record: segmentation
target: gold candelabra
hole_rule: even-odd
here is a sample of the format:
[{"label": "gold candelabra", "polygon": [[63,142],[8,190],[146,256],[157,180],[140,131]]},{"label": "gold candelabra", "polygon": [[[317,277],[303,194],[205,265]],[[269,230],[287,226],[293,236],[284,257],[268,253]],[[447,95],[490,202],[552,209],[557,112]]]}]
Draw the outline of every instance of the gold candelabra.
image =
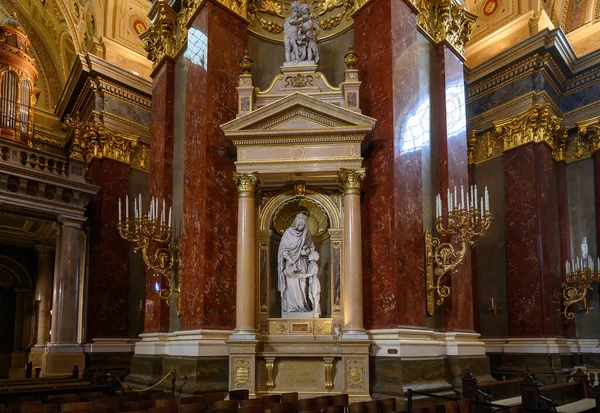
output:
[{"label": "gold candelabra", "polygon": [[[583,307],[578,308],[588,314],[589,310],[593,310],[593,307],[588,307],[587,300],[587,294],[589,290],[593,290],[594,285],[600,283],[600,274],[594,268],[594,261],[589,257],[585,260],[578,257],[570,262],[566,260],[565,267],[566,271],[565,282],[561,283],[560,287],[554,290],[554,302],[559,305],[559,312],[566,324],[576,316],[571,306],[582,303]],[[597,262],[599,270],[600,268],[600,256]]]},{"label": "gold candelabra", "polygon": [[170,207],[167,222],[165,201],[162,202],[162,211],[160,211],[160,205],[157,198],[151,198],[148,214],[142,213],[142,199],[141,194],[134,201],[133,219],[129,217],[129,197],[126,195],[125,206],[125,218],[122,217],[122,210],[121,199],[119,199],[119,220],[117,226],[120,236],[127,241],[134,243],[134,252],[141,251],[144,262],[153,277],[158,279],[163,278],[167,284],[159,290],[159,296],[170,305],[173,294],[177,293],[176,313],[180,317],[181,310],[180,289],[181,285],[182,267],[179,253],[181,249],[181,239],[176,240],[172,225],[172,212]]},{"label": "gold candelabra", "polygon": [[444,301],[451,293],[451,287],[446,281],[451,274],[456,271],[456,267],[462,263],[469,248],[475,246],[477,237],[483,234],[490,226],[492,219],[492,215],[489,211],[489,194],[486,186],[484,196],[478,201],[477,185],[471,187],[467,193],[461,185],[459,201],[456,186],[453,193],[449,189],[447,196],[447,217],[445,225],[441,196],[438,194],[436,198],[436,229],[440,237],[446,237],[449,241],[443,242],[439,237],[434,237],[430,231],[425,231],[426,269],[426,282],[427,312],[429,316],[433,315],[435,308],[435,304],[442,305]]}]

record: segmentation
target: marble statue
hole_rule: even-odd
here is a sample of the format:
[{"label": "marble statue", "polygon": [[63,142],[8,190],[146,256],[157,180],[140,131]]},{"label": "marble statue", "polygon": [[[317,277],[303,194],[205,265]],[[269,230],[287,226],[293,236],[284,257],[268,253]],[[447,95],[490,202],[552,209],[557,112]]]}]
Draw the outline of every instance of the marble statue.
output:
[{"label": "marble statue", "polygon": [[294,0],[291,5],[290,15],[284,22],[284,32],[285,60],[284,66],[309,65],[317,64],[319,60],[317,37],[319,27],[318,20],[311,12],[308,4]]},{"label": "marble statue", "polygon": [[280,293],[282,306],[282,312],[284,316],[299,317],[320,317],[320,297],[321,289],[318,277],[318,265],[319,255],[316,251],[310,232],[307,226],[307,216],[303,213],[298,213],[292,224],[283,234],[278,251],[278,289]]}]

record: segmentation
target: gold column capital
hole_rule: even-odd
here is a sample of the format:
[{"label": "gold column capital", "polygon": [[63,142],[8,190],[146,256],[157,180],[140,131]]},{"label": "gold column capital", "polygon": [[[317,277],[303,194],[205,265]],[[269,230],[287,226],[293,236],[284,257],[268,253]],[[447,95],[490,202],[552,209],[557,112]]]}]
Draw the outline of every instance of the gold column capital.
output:
[{"label": "gold column capital", "polygon": [[590,154],[594,154],[596,151],[600,150],[600,117],[596,117],[591,119],[581,122],[577,124],[578,128],[578,137],[580,141],[586,139],[588,140]]},{"label": "gold column capital", "polygon": [[255,192],[258,184],[258,172],[253,172],[251,173],[234,173],[233,179],[237,186],[239,198],[246,197],[254,197]]},{"label": "gold column capital", "polygon": [[555,159],[560,156],[561,148],[564,149],[564,135],[560,133],[562,118],[552,115],[549,104],[535,104],[530,108],[510,118],[494,122],[495,131],[497,135],[503,142],[503,152],[530,143],[546,143],[553,151]]},{"label": "gold column capital", "polygon": [[468,164],[470,165],[475,164],[475,154],[474,152],[477,141],[477,132],[476,130],[472,130],[468,135],[467,145],[468,155]]},{"label": "gold column capital", "polygon": [[362,183],[366,176],[366,168],[353,169],[343,168],[338,173],[340,184],[344,194],[360,194]]},{"label": "gold column capital", "polygon": [[174,58],[176,51],[176,40],[177,14],[170,6],[168,0],[156,0],[153,4],[148,15],[153,23],[150,26],[140,37],[143,43],[143,47],[148,54],[148,59],[153,61],[155,66],[161,62],[166,57]]},{"label": "gold column capital", "polygon": [[412,0],[411,2],[418,11],[417,23],[433,40],[437,44],[446,42],[454,48],[458,53],[463,54],[464,47],[470,38],[477,16],[467,11],[462,3],[456,0]]}]

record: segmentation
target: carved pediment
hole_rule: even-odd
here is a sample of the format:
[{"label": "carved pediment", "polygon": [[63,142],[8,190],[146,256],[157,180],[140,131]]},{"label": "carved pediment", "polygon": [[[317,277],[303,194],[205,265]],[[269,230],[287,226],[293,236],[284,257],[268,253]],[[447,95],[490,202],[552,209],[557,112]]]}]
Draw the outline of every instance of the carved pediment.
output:
[{"label": "carved pediment", "polygon": [[374,128],[375,120],[371,118],[361,114],[301,93],[295,93],[249,113],[221,126],[226,136],[230,137],[237,145],[237,138],[269,134],[276,134],[280,136],[286,132],[296,134],[301,133],[306,137],[325,133],[329,134],[335,132],[341,135],[346,134],[363,134],[362,139]]}]

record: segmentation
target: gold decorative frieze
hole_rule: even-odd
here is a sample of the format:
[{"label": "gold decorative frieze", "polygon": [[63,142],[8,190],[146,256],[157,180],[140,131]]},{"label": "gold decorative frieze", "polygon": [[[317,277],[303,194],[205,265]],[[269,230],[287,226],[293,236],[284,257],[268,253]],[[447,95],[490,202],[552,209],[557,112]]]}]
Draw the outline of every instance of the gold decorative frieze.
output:
[{"label": "gold decorative frieze", "polygon": [[462,55],[464,47],[470,38],[477,16],[467,11],[462,3],[456,0],[413,0],[412,2],[419,12],[417,19],[418,25],[437,43],[447,42]]},{"label": "gold decorative frieze", "polygon": [[556,156],[561,149],[562,145],[563,134],[560,132],[562,119],[552,114],[549,105],[545,104],[536,104],[526,111],[522,112],[511,118],[494,122],[495,131],[503,143],[503,152],[529,143],[546,143],[554,152]]},{"label": "gold decorative frieze", "polygon": [[174,57],[176,50],[176,38],[175,36],[177,24],[177,14],[170,6],[168,0],[156,0],[153,4],[149,13],[152,23],[146,31],[140,35],[144,48],[148,54],[148,59],[153,61],[155,66],[166,57]]}]

